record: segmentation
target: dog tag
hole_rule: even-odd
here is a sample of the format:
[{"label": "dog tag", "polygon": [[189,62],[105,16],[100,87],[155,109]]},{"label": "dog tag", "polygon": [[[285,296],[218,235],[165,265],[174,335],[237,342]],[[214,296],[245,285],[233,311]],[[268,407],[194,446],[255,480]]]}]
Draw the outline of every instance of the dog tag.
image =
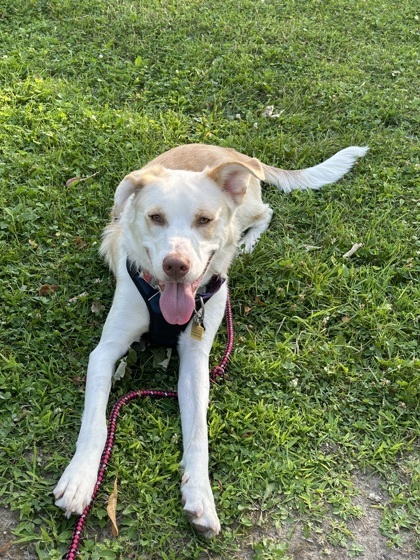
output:
[{"label": "dog tag", "polygon": [[191,333],[191,337],[199,341],[201,341],[203,337],[205,329],[204,326],[204,311],[205,311],[203,298],[200,298],[201,307],[199,311],[195,310],[194,316],[192,320]]},{"label": "dog tag", "polygon": [[200,318],[194,316],[191,329],[191,337],[199,341],[201,341],[203,337],[204,333],[205,330],[203,326],[200,322]]}]

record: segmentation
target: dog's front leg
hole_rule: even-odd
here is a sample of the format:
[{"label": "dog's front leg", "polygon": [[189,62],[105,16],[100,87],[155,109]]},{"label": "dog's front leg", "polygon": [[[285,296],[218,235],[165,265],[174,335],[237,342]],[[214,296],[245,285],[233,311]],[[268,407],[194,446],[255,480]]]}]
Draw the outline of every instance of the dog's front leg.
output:
[{"label": "dog's front leg", "polygon": [[75,455],[64,472],[54,491],[57,506],[63,509],[68,517],[72,514],[81,514],[91,499],[97,477],[98,469],[107,434],[106,421],[106,408],[116,361],[124,355],[131,344],[147,331],[149,322],[149,315],[143,300],[128,277],[118,281],[113,304],[105,324],[99,344],[90,355],[87,376],[85,399],[85,407]]},{"label": "dog's front leg", "polygon": [[180,339],[179,347],[180,363],[180,374],[178,386],[178,397],[181,414],[184,453],[181,464],[183,474],[181,487],[184,510],[189,517],[195,529],[204,536],[211,537],[218,534],[220,530],[220,523],[217,515],[208,472],[208,445],[207,412],[209,396],[209,356],[214,337],[222,319],[225,308],[227,290],[225,286],[205,304],[205,333],[201,342],[191,337],[191,324]]}]

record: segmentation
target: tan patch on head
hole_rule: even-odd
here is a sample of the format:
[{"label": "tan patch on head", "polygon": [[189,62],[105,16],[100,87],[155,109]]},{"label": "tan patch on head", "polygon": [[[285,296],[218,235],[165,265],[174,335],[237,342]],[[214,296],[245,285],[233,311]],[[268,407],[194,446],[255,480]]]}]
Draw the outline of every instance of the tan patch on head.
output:
[{"label": "tan patch on head", "polygon": [[140,170],[134,171],[127,175],[117,187],[114,198],[114,207],[112,212],[113,218],[118,218],[126,202],[131,195],[146,185],[154,182],[165,173],[165,169],[159,165],[145,170]]},{"label": "tan patch on head", "polygon": [[248,166],[254,173],[258,177],[262,180],[264,176],[261,162],[257,158],[252,158],[237,151],[231,148],[223,148],[218,146],[199,144],[187,144],[172,149],[160,155],[145,166],[150,169],[157,164],[169,169],[189,170],[199,172],[211,168],[216,167],[224,163],[231,163],[236,162]]},{"label": "tan patch on head", "polygon": [[159,178],[163,176],[165,172],[164,168],[160,166],[155,166],[144,170],[143,169],[134,171],[127,175],[124,180],[129,180],[133,186],[134,189],[137,189],[154,182]]}]

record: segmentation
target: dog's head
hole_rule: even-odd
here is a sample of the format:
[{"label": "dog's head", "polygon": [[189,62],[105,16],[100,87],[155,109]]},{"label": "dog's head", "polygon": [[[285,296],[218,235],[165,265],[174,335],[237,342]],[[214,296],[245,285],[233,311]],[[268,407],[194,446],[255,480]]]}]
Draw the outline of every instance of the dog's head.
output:
[{"label": "dog's head", "polygon": [[133,172],[120,183],[115,194],[114,216],[119,218],[128,257],[157,282],[162,291],[160,302],[162,312],[168,323],[183,324],[189,320],[193,312],[195,293],[200,285],[206,284],[213,274],[226,274],[236,248],[238,233],[234,218],[236,210],[243,202],[250,179],[256,174],[250,167],[237,162],[229,162],[201,172],[168,169],[158,166]]}]

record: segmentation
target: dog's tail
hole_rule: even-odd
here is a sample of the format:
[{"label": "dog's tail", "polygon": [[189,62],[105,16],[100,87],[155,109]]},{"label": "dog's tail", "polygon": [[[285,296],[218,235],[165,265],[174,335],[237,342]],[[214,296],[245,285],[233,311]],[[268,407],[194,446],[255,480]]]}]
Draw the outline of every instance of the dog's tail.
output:
[{"label": "dog's tail", "polygon": [[353,146],[344,149],[338,152],[330,158],[322,163],[310,168],[299,170],[285,170],[262,164],[266,183],[271,184],[287,193],[297,189],[301,190],[306,189],[318,189],[323,186],[337,181],[351,169],[357,159],[365,155],[369,147],[363,147]]}]

